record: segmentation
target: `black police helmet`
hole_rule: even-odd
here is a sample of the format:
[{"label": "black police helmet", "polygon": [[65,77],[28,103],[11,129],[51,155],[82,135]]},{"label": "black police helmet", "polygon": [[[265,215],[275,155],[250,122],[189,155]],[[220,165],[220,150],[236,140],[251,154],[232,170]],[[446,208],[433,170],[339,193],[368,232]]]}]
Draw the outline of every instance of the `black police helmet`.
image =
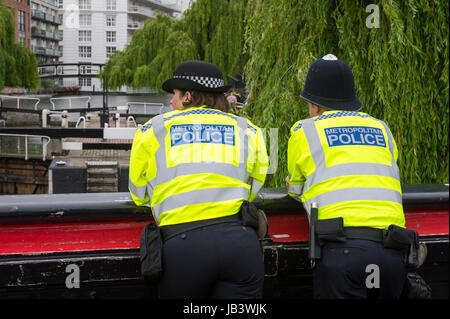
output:
[{"label": "black police helmet", "polygon": [[360,100],[356,98],[354,79],[351,69],[345,62],[338,60],[336,56],[329,54],[315,61],[310,67],[308,72],[304,89],[300,97],[309,102],[326,109],[350,111],[358,111],[362,106]]}]

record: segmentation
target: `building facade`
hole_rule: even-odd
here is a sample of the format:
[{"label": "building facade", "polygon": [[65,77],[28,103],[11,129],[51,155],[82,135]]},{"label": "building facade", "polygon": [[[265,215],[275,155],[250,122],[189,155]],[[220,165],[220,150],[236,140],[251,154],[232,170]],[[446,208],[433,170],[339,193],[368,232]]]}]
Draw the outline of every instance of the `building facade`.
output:
[{"label": "building facade", "polygon": [[62,41],[62,33],[59,29],[59,26],[62,25],[62,17],[59,16],[58,9],[58,2],[55,0],[31,0],[31,30],[32,38],[31,42],[32,48],[37,58],[38,64],[57,63],[62,56],[62,52],[60,49],[60,41]]},{"label": "building facade", "polygon": [[[117,50],[123,50],[130,41],[134,32],[143,26],[145,19],[156,17],[156,10],[173,17],[180,13],[185,0],[58,0],[59,12],[64,22],[60,27],[63,33],[62,50],[62,57],[61,62],[68,63],[105,64],[110,56]],[[97,74],[100,67],[86,65],[79,69],[74,66],[73,72],[82,74],[77,78],[65,78],[63,86],[80,86],[82,91],[102,91],[100,80],[96,77],[81,75]]]},{"label": "building facade", "polygon": [[10,8],[14,12],[15,24],[15,42],[19,43],[28,48],[31,48],[31,24],[30,26],[31,17],[30,0],[4,0],[4,5]]}]

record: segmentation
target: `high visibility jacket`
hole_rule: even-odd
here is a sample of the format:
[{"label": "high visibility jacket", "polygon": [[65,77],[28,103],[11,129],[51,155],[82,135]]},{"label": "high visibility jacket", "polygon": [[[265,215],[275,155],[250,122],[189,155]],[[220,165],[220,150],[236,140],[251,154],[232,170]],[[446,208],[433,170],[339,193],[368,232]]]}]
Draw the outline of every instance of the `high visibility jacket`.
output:
[{"label": "high visibility jacket", "polygon": [[140,206],[146,205],[152,207],[154,219],[160,226],[183,223],[232,215],[238,212],[243,201],[255,199],[265,180],[268,167],[268,158],[261,129],[244,118],[203,106],[177,110],[156,116],[135,132],[130,158],[129,187],[134,202]]},{"label": "high visibility jacket", "polygon": [[312,202],[318,203],[318,219],[325,219],[339,217],[343,217],[345,227],[352,226],[362,226],[385,229],[392,223],[404,228],[405,222],[402,204],[402,192],[398,168],[396,163],[398,155],[397,147],[390,131],[385,123],[361,112],[328,111],[316,117],[296,122],[291,129],[291,135],[288,146],[288,167],[290,178],[288,191],[291,196],[302,202],[309,215]]}]

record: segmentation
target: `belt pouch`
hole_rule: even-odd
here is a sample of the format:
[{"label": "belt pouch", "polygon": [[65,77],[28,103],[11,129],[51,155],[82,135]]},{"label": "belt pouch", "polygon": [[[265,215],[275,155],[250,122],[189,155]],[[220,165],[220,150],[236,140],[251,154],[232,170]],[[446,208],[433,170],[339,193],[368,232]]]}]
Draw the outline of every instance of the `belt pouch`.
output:
[{"label": "belt pouch", "polygon": [[162,249],[163,243],[160,229],[155,223],[151,223],[145,226],[141,234],[140,245],[140,251],[141,273],[145,280],[151,283],[156,282],[162,275],[163,270],[162,267]]},{"label": "belt pouch", "polygon": [[412,229],[407,229],[407,231],[409,238],[410,243],[409,247],[407,251],[406,262],[406,267],[409,268],[414,269],[419,268],[420,263],[419,259],[419,239],[417,231]]},{"label": "belt pouch", "polygon": [[404,251],[408,249],[410,245],[410,236],[407,229],[394,225],[390,225],[387,231],[384,233],[383,244],[385,248],[400,250]]},{"label": "belt pouch", "polygon": [[266,235],[268,231],[268,224],[266,216],[264,212],[256,207],[252,202],[244,201],[241,206],[240,211],[240,215],[242,224],[249,227],[253,228],[257,233],[259,239],[263,239]]},{"label": "belt pouch", "polygon": [[244,226],[248,226],[256,230],[258,229],[258,216],[257,207],[253,204],[247,201],[244,201],[241,206],[240,210],[242,223]]},{"label": "belt pouch", "polygon": [[317,220],[316,225],[316,231],[317,237],[319,240],[319,242],[322,246],[326,242],[332,241],[333,242],[346,242],[346,237],[344,232],[343,221],[343,217],[336,217],[338,218],[324,219]]}]

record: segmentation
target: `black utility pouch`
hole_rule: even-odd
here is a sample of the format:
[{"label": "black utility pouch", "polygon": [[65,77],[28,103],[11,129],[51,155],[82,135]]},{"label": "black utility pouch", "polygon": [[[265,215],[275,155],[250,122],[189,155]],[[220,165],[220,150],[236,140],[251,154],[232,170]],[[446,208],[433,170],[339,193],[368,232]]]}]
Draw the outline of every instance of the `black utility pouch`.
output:
[{"label": "black utility pouch", "polygon": [[404,287],[402,294],[402,298],[411,299],[431,299],[432,295],[432,289],[418,273],[414,272],[408,272],[406,276]]},{"label": "black utility pouch", "polygon": [[156,282],[162,275],[163,270],[162,267],[162,249],[163,243],[160,229],[155,223],[151,223],[145,226],[141,234],[140,245],[140,251],[141,273],[145,280],[151,283]]},{"label": "black utility pouch", "polygon": [[419,249],[419,237],[417,231],[412,229],[407,229],[410,245],[408,248],[406,257],[406,261],[405,263],[407,268],[414,269],[421,267],[420,266]]},{"label": "black utility pouch", "polygon": [[253,228],[257,233],[259,239],[263,239],[266,235],[268,231],[268,224],[267,219],[264,212],[260,210],[252,203],[247,201],[243,201],[240,210],[240,216],[243,226],[247,226]]},{"label": "black utility pouch", "polygon": [[242,224],[246,226],[250,227],[256,230],[258,229],[258,211],[257,207],[253,204],[247,201],[243,201],[240,211]]},{"label": "black utility pouch", "polygon": [[409,248],[410,244],[410,236],[407,229],[394,225],[390,225],[388,229],[384,232],[383,239],[383,244],[385,248],[405,251]]},{"label": "black utility pouch", "polygon": [[317,220],[316,225],[316,233],[319,240],[320,245],[322,245],[326,242],[346,242],[346,237],[344,232],[343,221],[342,217],[337,218],[325,219]]}]

